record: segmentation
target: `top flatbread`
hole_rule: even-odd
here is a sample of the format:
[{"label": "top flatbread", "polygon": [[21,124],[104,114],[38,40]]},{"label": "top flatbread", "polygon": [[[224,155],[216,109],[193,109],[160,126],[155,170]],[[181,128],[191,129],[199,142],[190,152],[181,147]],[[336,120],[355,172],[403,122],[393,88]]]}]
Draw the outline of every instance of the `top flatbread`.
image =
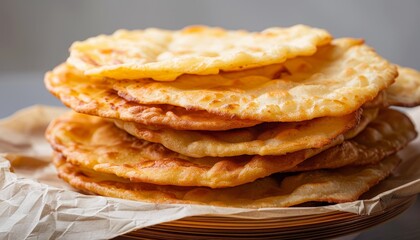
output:
[{"label": "top flatbread", "polygon": [[332,39],[329,33],[323,30],[301,25],[297,25],[289,28],[270,28],[261,32],[229,31],[219,28],[214,28],[202,26],[192,26],[179,31],[171,31],[151,28],[151,29],[133,31],[121,30],[109,36],[102,35],[79,42],[75,42],[70,49],[70,56],[67,62],[89,75],[94,75],[119,79],[129,79],[150,78],[163,81],[172,81],[182,74],[197,74],[201,75],[216,74],[221,70],[226,71],[238,70],[283,62],[287,59],[299,56],[306,56],[314,54],[318,46],[326,44]]},{"label": "top flatbread", "polygon": [[290,59],[284,63],[284,68],[276,80],[261,76],[248,76],[237,78],[228,77],[223,74],[204,76],[184,75],[171,82],[158,82],[146,79],[113,81],[113,88],[125,99],[143,104],[168,104],[183,107],[189,109],[198,109],[225,116],[234,116],[244,119],[250,119],[268,122],[288,122],[308,120],[318,117],[331,116],[341,116],[353,112],[366,102],[376,97],[380,91],[392,84],[397,75],[397,69],[360,41],[352,39],[336,39],[332,44],[321,47],[313,56]]}]

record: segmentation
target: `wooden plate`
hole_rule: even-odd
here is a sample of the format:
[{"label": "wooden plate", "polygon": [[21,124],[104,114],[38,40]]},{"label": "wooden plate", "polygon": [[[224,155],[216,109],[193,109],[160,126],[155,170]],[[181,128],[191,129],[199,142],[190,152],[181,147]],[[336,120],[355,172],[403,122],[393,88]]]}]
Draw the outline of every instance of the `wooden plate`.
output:
[{"label": "wooden plate", "polygon": [[398,199],[394,204],[381,213],[367,216],[363,216],[351,213],[335,211],[328,213],[290,217],[271,218],[263,219],[249,219],[233,217],[217,216],[195,216],[156,225],[134,231],[116,238],[120,240],[125,239],[180,239],[184,240],[195,239],[271,239],[321,239],[338,237],[361,231],[384,222],[400,214],[410,207],[415,202],[416,196]]}]

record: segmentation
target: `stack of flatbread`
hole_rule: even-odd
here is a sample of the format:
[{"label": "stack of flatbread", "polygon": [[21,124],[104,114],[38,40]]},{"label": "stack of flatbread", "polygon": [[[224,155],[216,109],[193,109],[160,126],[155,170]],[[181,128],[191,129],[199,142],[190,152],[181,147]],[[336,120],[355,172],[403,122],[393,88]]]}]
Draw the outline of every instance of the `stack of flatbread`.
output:
[{"label": "stack of flatbread", "polygon": [[270,28],[260,32],[234,31],[196,25],[177,31],[150,29],[133,31],[121,30],[111,35],[102,35],[72,44],[67,61],[46,74],[45,81],[48,90],[74,111],[53,120],[45,134],[54,149],[54,161],[60,177],[74,187],[85,192],[120,198],[157,203],[182,203],[251,208],[292,206],[308,202],[322,202],[335,203],[352,201],[389,175],[401,160],[394,154],[416,137],[415,127],[404,113],[387,107],[392,105],[411,107],[420,104],[420,73],[414,70],[394,65],[385,60],[361,40],[348,38],[335,39],[325,30],[299,25],[287,28]]}]

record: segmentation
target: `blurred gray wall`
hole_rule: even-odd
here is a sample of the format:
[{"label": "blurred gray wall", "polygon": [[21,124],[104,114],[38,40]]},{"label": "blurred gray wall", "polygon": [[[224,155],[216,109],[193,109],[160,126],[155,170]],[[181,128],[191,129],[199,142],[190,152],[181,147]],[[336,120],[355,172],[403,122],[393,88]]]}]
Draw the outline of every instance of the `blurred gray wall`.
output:
[{"label": "blurred gray wall", "polygon": [[349,36],[363,38],[381,54],[396,63],[420,69],[420,1],[374,0],[340,1],[336,0],[300,1],[269,1],[225,0],[209,1],[187,0],[128,0],[122,1],[98,0],[0,0],[0,72],[45,71],[65,60],[68,54],[67,49],[72,42],[103,33],[109,34],[119,28],[136,29],[155,27],[178,29],[190,24],[204,24],[235,29],[260,30],[272,26],[288,26],[300,23],[327,29],[336,37]]}]

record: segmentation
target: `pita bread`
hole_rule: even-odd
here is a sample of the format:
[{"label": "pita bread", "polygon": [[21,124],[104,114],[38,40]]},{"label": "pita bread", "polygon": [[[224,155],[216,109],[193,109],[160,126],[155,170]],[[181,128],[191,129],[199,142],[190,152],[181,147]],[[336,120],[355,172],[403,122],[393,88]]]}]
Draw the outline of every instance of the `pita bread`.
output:
[{"label": "pita bread", "polygon": [[314,54],[318,46],[326,44],[331,40],[331,36],[324,30],[297,25],[289,28],[270,28],[261,32],[229,31],[219,28],[214,28],[203,26],[192,26],[179,31],[171,31],[152,28],[151,29],[132,31],[120,30],[109,36],[102,35],[79,42],[75,42],[70,49],[70,56],[67,62],[85,73],[85,74],[118,79],[130,79],[151,78],[162,81],[172,81],[182,74],[196,74],[203,75],[216,74],[220,71],[233,71],[240,70],[283,62],[287,59],[299,56],[306,56]]}]

